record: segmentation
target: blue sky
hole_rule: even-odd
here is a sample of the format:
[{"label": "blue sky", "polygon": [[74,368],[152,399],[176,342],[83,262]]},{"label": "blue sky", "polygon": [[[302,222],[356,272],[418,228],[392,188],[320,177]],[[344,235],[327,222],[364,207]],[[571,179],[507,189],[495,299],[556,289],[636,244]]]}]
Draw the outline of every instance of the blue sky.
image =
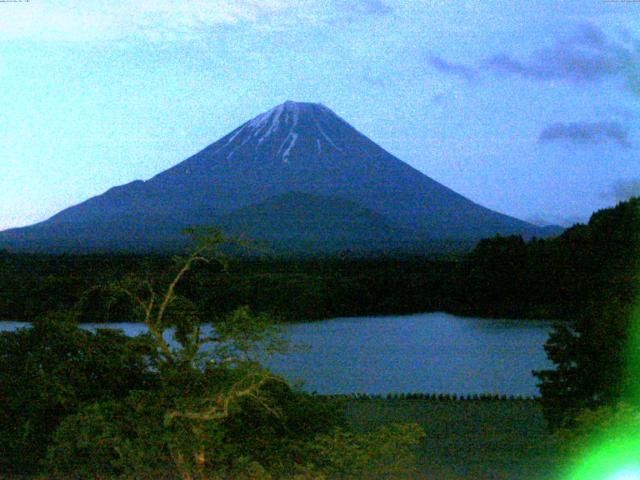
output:
[{"label": "blue sky", "polygon": [[118,184],[148,178],[188,157],[254,116],[288,99],[323,103],[402,160],[480,204],[527,220],[566,224],[588,218],[589,214],[640,191],[640,2],[592,0],[525,0],[519,2],[355,0],[145,0],[99,1],[33,0],[21,3],[0,3],[0,204],[0,229],[34,223]]}]

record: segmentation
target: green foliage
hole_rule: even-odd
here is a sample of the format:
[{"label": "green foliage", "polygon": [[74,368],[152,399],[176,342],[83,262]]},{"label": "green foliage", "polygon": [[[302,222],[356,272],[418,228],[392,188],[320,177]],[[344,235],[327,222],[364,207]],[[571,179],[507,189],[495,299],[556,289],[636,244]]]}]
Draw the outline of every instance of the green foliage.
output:
[{"label": "green foliage", "polygon": [[624,306],[611,301],[605,305],[595,306],[590,310],[579,313],[575,326],[560,324],[556,325],[545,346],[548,358],[556,365],[554,369],[534,372],[540,381],[540,389],[545,415],[552,429],[571,425],[576,415],[582,410],[615,403],[622,398],[625,388],[625,366],[627,358],[625,354],[631,317],[630,306]]},{"label": "green foliage", "polygon": [[415,467],[415,451],[425,436],[424,430],[415,424],[394,425],[382,427],[375,431],[364,433],[354,433],[342,430],[338,430],[332,433],[318,436],[308,445],[307,459],[312,466],[306,470],[323,476],[321,478],[350,480],[365,479],[412,479],[419,478],[419,473]]},{"label": "green foliage", "polygon": [[135,307],[131,299],[123,293],[114,292],[108,285],[98,285],[84,291],[78,301],[73,308],[74,315],[78,323],[107,323],[130,322],[139,322],[142,320]]},{"label": "green foliage", "polygon": [[76,323],[63,314],[56,314],[39,320],[32,328],[0,333],[0,470],[5,471],[25,471],[37,469],[51,436],[63,417],[76,411],[81,405],[107,398],[123,398],[134,388],[148,388],[156,383],[156,376],[147,369],[146,355],[150,348],[146,337],[131,339],[118,332],[110,330],[101,330],[94,333],[79,329]]},{"label": "green foliage", "polygon": [[[290,321],[322,319],[339,316],[411,313],[444,310],[454,313],[493,317],[573,319],[577,310],[611,293],[628,299],[634,294],[634,280],[638,280],[634,258],[637,234],[628,215],[639,203],[633,200],[613,209],[596,212],[588,225],[575,225],[554,239],[524,241],[518,236],[495,237],[481,241],[471,254],[459,261],[430,259],[427,255],[419,256],[359,258],[355,257],[305,258],[234,257],[225,262],[202,262],[176,285],[176,293],[197,307],[201,321],[209,322],[244,305],[250,306],[252,310]],[[169,283],[177,259],[166,256],[41,256],[4,254],[0,259],[0,318],[30,320],[34,314],[43,313],[55,307],[71,308],[84,293],[86,310],[81,310],[83,320],[110,321],[133,318],[127,298],[121,293],[109,299],[107,285],[129,277],[139,284],[142,278],[156,285]]]},{"label": "green foliage", "polygon": [[[107,401],[86,406],[76,414],[67,417],[56,431],[53,441],[47,452],[47,463],[50,474],[63,478],[76,475],[86,478],[122,476],[129,478],[152,478],[168,474],[209,478],[234,471],[234,476],[259,465],[264,472],[279,477],[297,468],[296,464],[305,459],[307,443],[312,442],[316,435],[329,433],[338,425],[345,427],[341,404],[294,392],[279,382],[266,387],[272,409],[281,413],[274,415],[254,402],[245,400],[235,405],[231,414],[222,421],[197,421],[193,418],[179,417],[167,423],[167,413],[177,406],[174,398],[158,396],[158,392],[133,392],[128,398],[117,401]],[[183,399],[178,402],[181,409],[194,405],[194,399]],[[198,455],[205,460],[200,465],[195,462]]]},{"label": "green foliage", "polygon": [[[398,260],[385,258],[375,259],[333,259],[309,260],[231,258],[229,272],[216,262],[202,263],[176,286],[177,293],[197,306],[203,322],[217,321],[219,316],[248,304],[254,312],[263,312],[279,320],[294,321],[322,319],[331,317],[376,314],[411,313],[444,308],[448,305],[450,279],[455,273],[455,264],[448,262],[436,263],[424,258],[410,258]],[[131,309],[131,302],[123,293],[115,294],[109,286],[128,277],[139,283],[142,278],[156,284],[166,284],[170,279],[168,272],[175,271],[175,259],[168,257],[104,256],[31,256],[7,255],[5,262],[0,262],[0,318],[28,321],[55,308],[76,309],[82,322],[140,321],[139,310]]]},{"label": "green foliage", "polygon": [[[280,258],[235,256],[227,261],[218,253],[215,258],[224,262],[201,263],[176,285],[176,293],[197,307],[201,321],[209,322],[244,305],[250,306],[252,310],[290,321],[322,319],[339,316],[410,313],[445,310],[454,313],[482,316],[519,318],[574,319],[575,312],[607,295],[619,296],[627,301],[634,296],[638,275],[636,268],[638,230],[632,216],[639,200],[633,199],[614,208],[595,212],[588,225],[576,224],[557,238],[524,240],[516,236],[498,236],[481,241],[468,257],[457,261],[431,258],[426,255],[384,256],[365,258],[349,256],[330,258]],[[111,298],[106,294],[108,284],[130,277],[139,285],[141,279],[166,286],[175,270],[176,259],[168,256],[135,256],[97,255],[93,256],[15,255],[0,252],[0,319],[27,320],[56,308],[70,309],[84,295],[84,308],[79,312],[83,320],[110,321],[136,318],[123,292]],[[219,232],[218,241],[225,240]]]},{"label": "green foliage", "polygon": [[169,434],[164,427],[162,421],[162,413],[152,393],[138,391],[121,400],[107,400],[83,406],[78,413],[67,416],[58,427],[48,448],[46,456],[46,464],[49,475],[61,478],[76,476],[82,478],[94,478],[118,476],[122,475],[134,478],[152,477],[166,471],[171,462],[171,457],[168,448]]},{"label": "green foliage", "polygon": [[[210,330],[203,328],[199,310],[193,302],[178,293],[178,285],[194,265],[216,259],[216,250],[224,238],[215,235],[202,241],[190,255],[176,261],[176,274],[172,277],[154,281],[137,279],[131,276],[111,285],[112,291],[131,299],[150,332],[146,338],[151,347],[147,357],[149,366],[158,376],[157,387],[147,391],[133,391],[129,397],[83,405],[77,413],[69,415],[57,429],[47,454],[49,471],[61,477],[72,475],[100,476],[117,475],[149,476],[159,471],[173,471],[184,479],[240,472],[246,465],[259,466],[267,472],[281,472],[295,464],[295,453],[301,451],[301,446],[319,433],[326,433],[337,425],[344,425],[344,417],[334,402],[323,401],[292,391],[283,379],[263,369],[254,359],[258,346],[264,351],[282,351],[283,345],[278,341],[270,320],[264,315],[255,315],[245,307],[220,317]],[[172,329],[174,345],[166,338]]]}]

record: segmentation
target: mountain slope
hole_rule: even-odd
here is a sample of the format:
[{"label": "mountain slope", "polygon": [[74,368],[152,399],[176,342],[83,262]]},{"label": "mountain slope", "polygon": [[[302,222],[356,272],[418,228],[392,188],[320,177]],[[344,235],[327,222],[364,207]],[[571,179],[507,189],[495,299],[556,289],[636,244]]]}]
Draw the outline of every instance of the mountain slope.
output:
[{"label": "mountain slope", "polygon": [[[200,152],[147,181],[137,181],[117,187],[57,214],[48,220],[33,226],[0,233],[0,245],[19,245],[23,248],[57,246],[66,249],[128,249],[135,245],[150,249],[170,247],[180,229],[190,225],[215,224],[233,217],[233,212],[291,192],[348,201],[360,208],[384,218],[391,230],[411,231],[417,237],[439,241],[446,239],[476,239],[497,234],[542,235],[544,231],[533,225],[479,206],[404,163],[364,136],[330,110],[319,104],[287,102],[250,120]],[[272,233],[267,221],[263,229],[252,229],[257,237],[267,237]]]},{"label": "mountain slope", "polygon": [[248,238],[259,238],[267,243],[270,250],[300,253],[309,252],[337,252],[345,250],[360,251],[381,251],[400,250],[416,246],[421,240],[414,232],[395,226],[384,217],[347,200],[333,197],[326,197],[297,192],[290,192],[285,194],[272,197],[261,203],[237,210],[219,219],[218,225],[231,234]]}]

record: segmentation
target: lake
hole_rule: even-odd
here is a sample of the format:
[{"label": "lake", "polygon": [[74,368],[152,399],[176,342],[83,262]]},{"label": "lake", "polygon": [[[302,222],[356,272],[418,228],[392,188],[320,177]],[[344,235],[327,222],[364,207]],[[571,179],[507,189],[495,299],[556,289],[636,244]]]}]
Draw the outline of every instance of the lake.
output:
[{"label": "lake", "polygon": [[[458,394],[493,393],[528,396],[538,396],[536,380],[531,374],[531,370],[551,367],[543,348],[553,323],[542,321],[507,320],[461,317],[444,313],[426,313],[404,316],[355,317],[284,325],[284,336],[294,344],[307,345],[306,349],[283,356],[275,356],[267,361],[268,366],[291,381],[304,380],[304,390],[327,394],[362,392],[370,394],[403,393],[453,393]],[[109,328],[119,328],[132,336],[146,330],[143,324],[120,323],[110,324]],[[0,322],[0,330],[11,330],[28,324],[13,322]],[[86,325],[88,329],[106,325]]]}]

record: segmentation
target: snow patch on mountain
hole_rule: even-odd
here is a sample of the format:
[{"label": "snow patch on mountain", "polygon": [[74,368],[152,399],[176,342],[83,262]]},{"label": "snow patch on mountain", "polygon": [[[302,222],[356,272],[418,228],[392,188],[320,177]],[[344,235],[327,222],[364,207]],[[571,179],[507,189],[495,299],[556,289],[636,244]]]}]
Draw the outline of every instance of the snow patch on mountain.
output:
[{"label": "snow patch on mountain", "polygon": [[321,134],[333,148],[341,152],[344,151],[339,147],[337,146],[325,132],[320,125],[316,118],[314,118],[315,123],[318,129],[318,130]]},{"label": "snow patch on mountain", "polygon": [[295,144],[297,140],[299,135],[297,133],[291,132],[289,137],[287,138],[291,138],[291,141],[289,145],[284,152],[282,156],[283,163],[288,163],[289,159],[289,155],[292,148]]}]

